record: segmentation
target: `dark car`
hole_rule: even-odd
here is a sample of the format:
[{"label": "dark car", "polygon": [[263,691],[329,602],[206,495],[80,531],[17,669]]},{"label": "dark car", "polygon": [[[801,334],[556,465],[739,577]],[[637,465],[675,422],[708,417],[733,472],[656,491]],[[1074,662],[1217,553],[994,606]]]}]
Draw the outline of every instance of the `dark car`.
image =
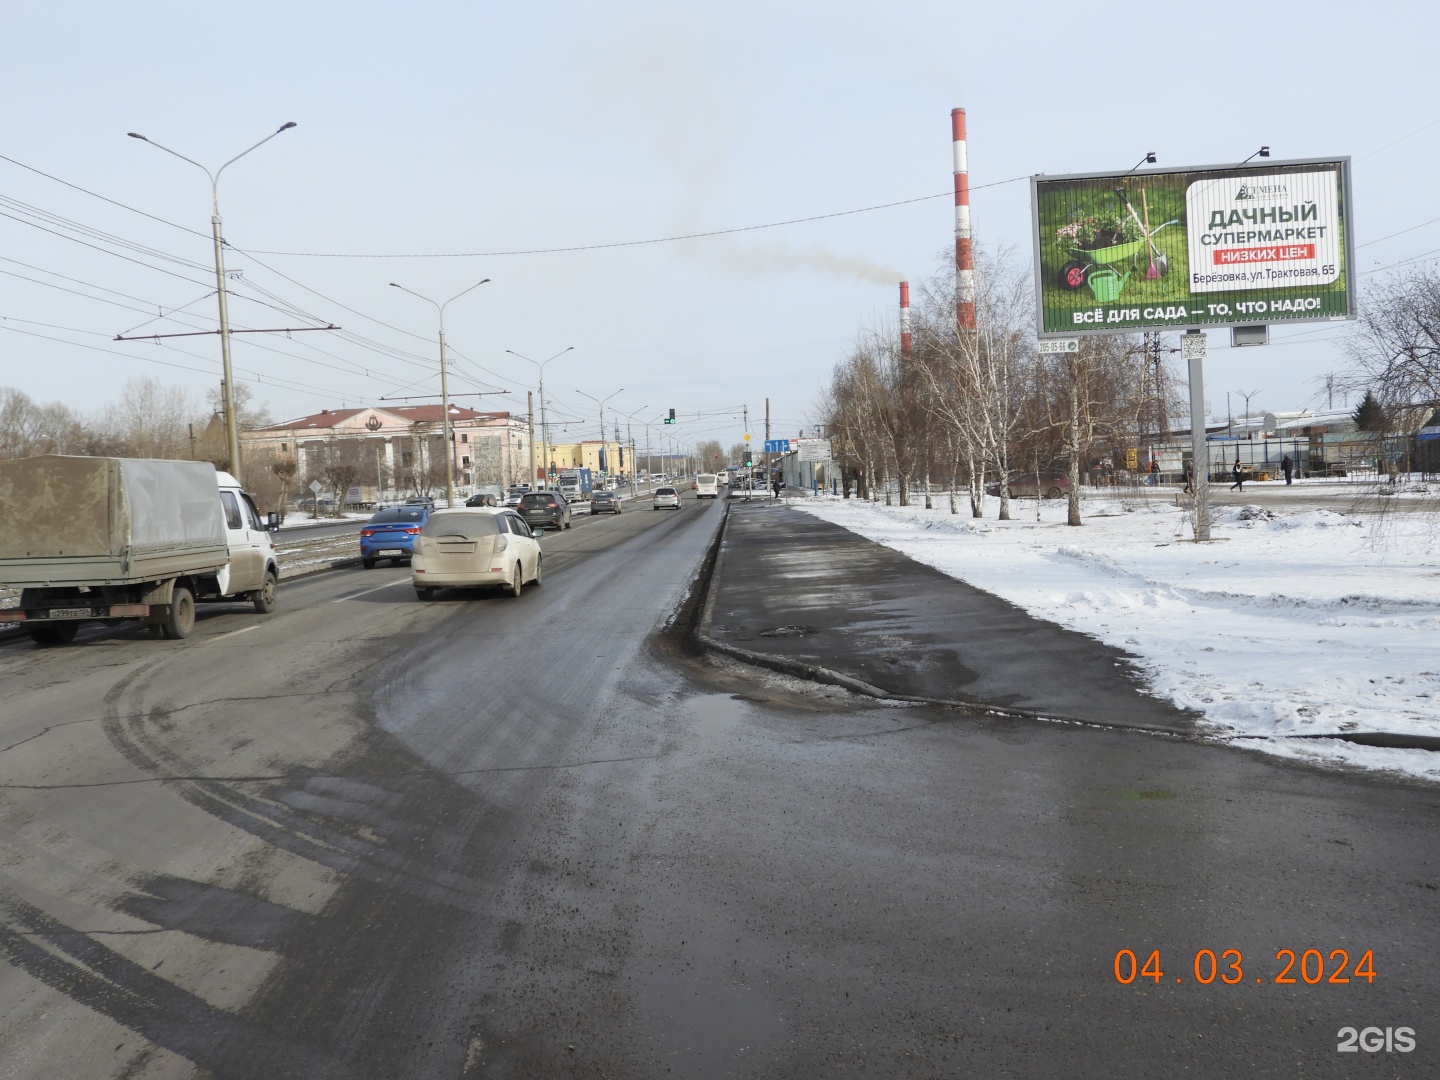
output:
[{"label": "dark car", "polygon": [[413,553],[414,543],[430,512],[430,507],[406,505],[378,511],[360,530],[360,543],[362,563],[366,569],[372,569],[380,558],[387,558],[396,564],[409,561]]},{"label": "dark car", "polygon": [[470,507],[497,507],[501,501],[494,495],[487,493],[478,493],[469,497],[465,502],[465,506]]},{"label": "dark car", "polygon": [[593,491],[591,497],[591,514],[610,513],[618,514],[622,512],[621,500],[614,491]]},{"label": "dark car", "polygon": [[523,493],[516,509],[527,524],[533,527],[567,529],[571,527],[571,513],[569,505],[557,491]]},{"label": "dark car", "polygon": [[[1051,472],[1013,474],[1008,478],[1007,486],[1010,497],[1034,497],[1039,494],[1052,499],[1060,498],[1070,491],[1070,482],[1067,474]],[[998,497],[1000,493],[1000,484],[994,481],[985,488],[987,494]]]}]

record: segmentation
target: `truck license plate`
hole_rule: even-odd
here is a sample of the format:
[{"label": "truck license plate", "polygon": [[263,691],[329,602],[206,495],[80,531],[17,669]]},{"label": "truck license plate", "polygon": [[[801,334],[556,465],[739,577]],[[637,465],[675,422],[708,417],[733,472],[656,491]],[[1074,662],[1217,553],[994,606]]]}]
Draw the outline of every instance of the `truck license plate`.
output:
[{"label": "truck license plate", "polygon": [[406,553],[400,549],[384,549],[377,551],[377,556],[401,556]]},{"label": "truck license plate", "polygon": [[93,614],[90,608],[58,608],[50,610],[50,618],[88,618]]}]

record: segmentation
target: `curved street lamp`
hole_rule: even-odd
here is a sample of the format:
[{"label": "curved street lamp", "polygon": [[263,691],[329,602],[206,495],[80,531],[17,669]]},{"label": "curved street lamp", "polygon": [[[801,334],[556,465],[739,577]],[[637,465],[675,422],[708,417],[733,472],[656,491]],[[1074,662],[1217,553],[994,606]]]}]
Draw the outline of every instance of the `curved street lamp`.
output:
[{"label": "curved street lamp", "polygon": [[536,361],[513,350],[505,349],[506,353],[536,365],[539,371],[539,388],[541,407],[541,419],[542,441],[546,448],[546,460],[544,464],[548,483],[552,463],[549,459],[553,456],[549,450],[548,425],[546,417],[546,399],[543,378],[543,372],[546,365],[555,359],[573,350],[573,346],[564,349],[544,361]]},{"label": "curved street lamp", "polygon": [[454,448],[452,438],[449,408],[448,384],[443,316],[444,308],[450,303],[491,280],[486,278],[470,286],[441,303],[396,283],[390,285],[436,306],[439,322],[439,340],[442,401],[442,433],[445,449],[446,487],[447,508],[452,507],[454,502],[453,481]]},{"label": "curved street lamp", "polygon": [[222,396],[225,415],[227,450],[231,474],[238,480],[242,480],[238,436],[238,428],[234,399],[228,315],[223,256],[222,221],[218,205],[218,180],[224,169],[283,132],[298,125],[294,121],[286,123],[266,137],[226,162],[213,172],[205,166],[139,133],[129,131],[128,136],[145,142],[201,169],[210,180],[212,189],[212,229],[214,245],[219,313],[219,335],[221,339],[223,379]]}]

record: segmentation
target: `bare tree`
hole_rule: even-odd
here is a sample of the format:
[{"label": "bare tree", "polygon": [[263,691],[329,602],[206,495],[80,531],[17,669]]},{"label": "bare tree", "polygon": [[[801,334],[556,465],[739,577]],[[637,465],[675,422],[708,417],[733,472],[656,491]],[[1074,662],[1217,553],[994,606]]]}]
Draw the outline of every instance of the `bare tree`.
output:
[{"label": "bare tree", "polygon": [[360,478],[365,467],[364,439],[330,439],[320,446],[308,448],[307,456],[313,479],[318,480],[333,492],[335,517],[342,514],[347,492]]},{"label": "bare tree", "polygon": [[1411,268],[1371,287],[1356,328],[1343,345],[1352,365],[1339,381],[1345,390],[1371,395],[1388,431],[1417,428],[1440,402],[1440,268],[1433,266]]},{"label": "bare tree", "polygon": [[58,402],[45,405],[40,404],[18,389],[0,386],[0,459],[27,457],[41,454],[82,452],[86,442],[86,433],[79,417],[66,406]]},{"label": "bare tree", "polygon": [[189,456],[189,425],[195,420],[197,413],[193,400],[183,388],[164,384],[150,377],[127,379],[117,400],[102,410],[93,425],[96,432],[116,446],[124,448],[126,456],[153,458],[180,458]]},{"label": "bare tree", "polygon": [[277,501],[277,508],[283,522],[288,504],[288,494],[290,485],[293,481],[298,471],[298,466],[294,456],[283,454],[277,456],[269,463],[268,470],[279,482],[279,491]]}]

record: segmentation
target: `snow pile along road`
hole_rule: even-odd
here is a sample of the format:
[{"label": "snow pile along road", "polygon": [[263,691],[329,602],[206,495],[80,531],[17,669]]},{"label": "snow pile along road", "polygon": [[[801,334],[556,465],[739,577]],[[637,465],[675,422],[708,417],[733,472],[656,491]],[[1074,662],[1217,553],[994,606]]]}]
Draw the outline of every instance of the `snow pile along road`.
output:
[{"label": "snow pile along road", "polygon": [[1379,732],[1440,737],[1440,515],[1427,512],[1354,515],[1327,509],[1273,509],[1247,505],[1217,507],[1211,544],[1194,544],[1187,513],[1159,492],[1150,499],[1088,498],[1084,527],[1066,527],[1064,501],[1042,503],[1042,521],[1036,522],[1034,500],[1011,504],[1018,521],[997,521],[998,499],[987,499],[985,519],[950,514],[947,509],[899,508],[831,498],[799,500],[792,504],[1010,601],[1033,615],[1088,634],[1130,653],[1152,693],[1201,714],[1210,734],[1294,758],[1343,762],[1440,780],[1440,752],[1363,746],[1335,739],[1309,740],[1293,736]]}]

